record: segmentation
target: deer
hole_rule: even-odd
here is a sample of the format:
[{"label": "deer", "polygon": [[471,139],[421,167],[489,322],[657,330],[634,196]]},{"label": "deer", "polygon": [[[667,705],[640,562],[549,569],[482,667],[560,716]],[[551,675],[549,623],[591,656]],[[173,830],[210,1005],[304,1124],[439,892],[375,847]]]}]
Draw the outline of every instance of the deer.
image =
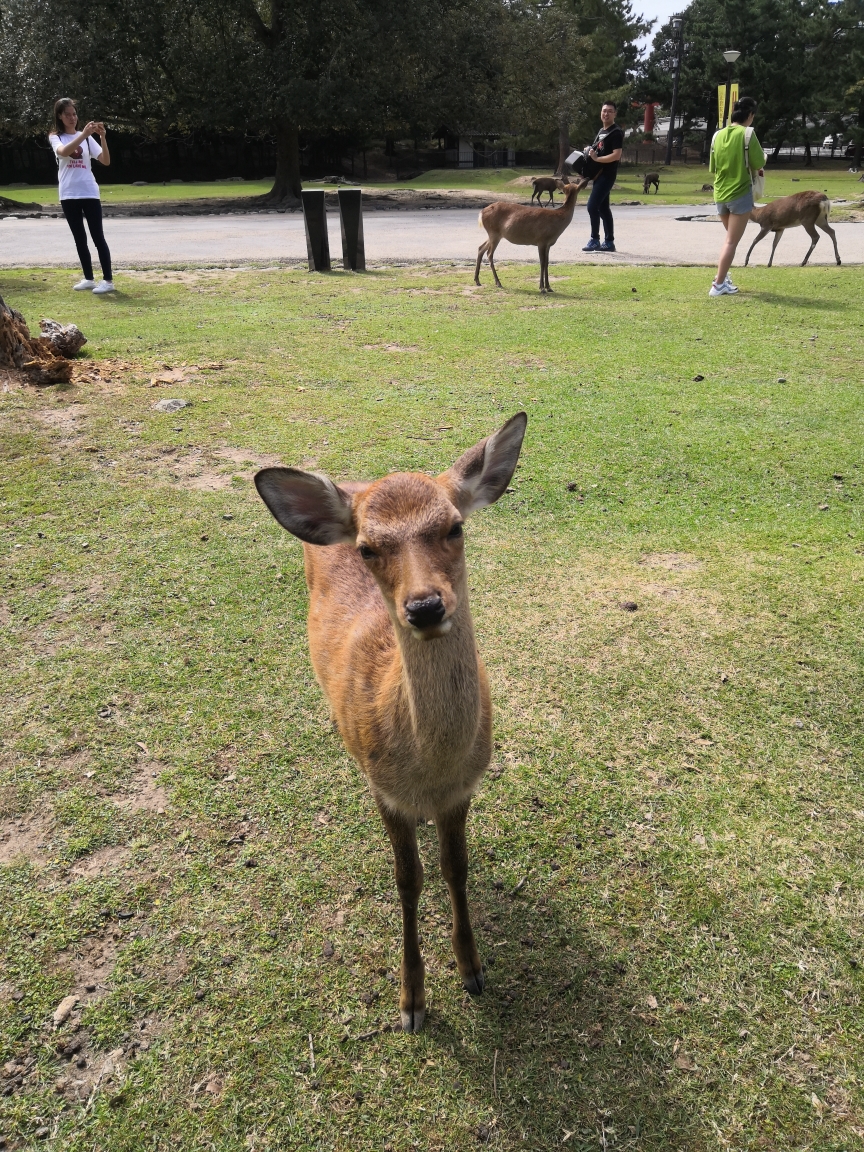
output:
[{"label": "deer", "polygon": [[656,172],[649,172],[645,174],[643,182],[643,194],[647,195],[652,184],[654,185],[655,193],[659,193],[659,187],[660,175]]},{"label": "deer", "polygon": [[748,251],[743,265],[747,266],[751,254],[756,245],[772,230],[775,234],[768,265],[772,266],[774,253],[784,230],[801,225],[811,238],[811,245],[800,266],[806,265],[820,238],[816,228],[828,234],[833,241],[836,264],[841,264],[835,233],[827,221],[832,204],[825,193],[814,190],[807,190],[777,199],[766,205],[751,210],[750,217],[760,228],[760,232]]},{"label": "deer", "polygon": [[536,196],[538,206],[542,206],[540,197],[543,192],[547,192],[549,196],[547,206],[551,206],[554,202],[554,191],[564,191],[569,183],[569,179],[566,177],[561,178],[555,177],[532,177],[531,181],[532,185],[532,194],[530,202],[532,205]]},{"label": "deer", "polygon": [[256,490],[278,523],[302,541],[309,598],[308,637],[312,666],[344,743],[365,776],[392,846],[402,914],[403,944],[399,1006],[402,1031],[419,1032],[425,1017],[424,967],[418,935],[417,912],[424,878],[415,831],[419,819],[435,821],[443,876],[448,888],[452,911],[452,945],[463,988],[474,997],[483,993],[485,977],[470,921],[466,889],[468,869],[466,826],[471,800],[490,761],[492,713],[488,679],[477,648],[469,603],[463,525],[470,513],[496,502],[516,471],[528,418],[520,411],[494,433],[473,446],[437,477],[417,472],[394,473],[370,482],[334,482],[327,476],[289,467],[266,468],[255,475]]},{"label": "deer", "polygon": [[483,256],[487,255],[496,286],[503,289],[494,264],[494,253],[502,238],[519,245],[537,245],[540,261],[540,293],[551,292],[548,273],[549,251],[572,220],[579,191],[586,186],[588,180],[582,179],[578,182],[567,184],[563,205],[550,209],[515,204],[507,201],[497,201],[482,210],[478,218],[480,226],[486,230],[488,239],[479,247],[475,269],[474,284],[481,285],[479,276]]}]

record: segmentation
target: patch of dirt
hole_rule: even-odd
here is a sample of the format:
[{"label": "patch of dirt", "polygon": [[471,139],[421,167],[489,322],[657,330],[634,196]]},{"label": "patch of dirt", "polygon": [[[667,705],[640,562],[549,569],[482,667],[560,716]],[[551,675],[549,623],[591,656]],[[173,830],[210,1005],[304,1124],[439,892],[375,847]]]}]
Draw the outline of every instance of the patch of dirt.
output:
[{"label": "patch of dirt", "polygon": [[33,814],[26,814],[4,821],[0,826],[0,865],[10,865],[26,861],[33,864],[40,865],[46,863],[53,829],[51,822],[41,815]]},{"label": "patch of dirt", "polygon": [[690,554],[674,552],[670,553],[651,553],[642,557],[639,563],[649,567],[661,568],[671,571],[696,571],[702,567],[702,562],[696,557]]},{"label": "patch of dirt", "polygon": [[129,792],[121,798],[115,800],[117,807],[124,812],[146,811],[162,814],[169,805],[169,799],[164,789],[158,785],[157,780],[163,769],[163,765],[153,762],[147,762],[139,765]]},{"label": "patch of dirt", "polygon": [[79,878],[98,878],[112,872],[130,856],[128,847],[113,846],[100,849],[85,857],[79,859],[70,871],[70,875]]},{"label": "patch of dirt", "polygon": [[195,491],[218,492],[231,487],[233,480],[237,477],[245,481],[251,481],[255,473],[262,468],[280,466],[282,462],[279,457],[231,447],[224,447],[215,449],[196,449],[183,453],[179,450],[165,449],[155,452],[134,452],[126,459],[133,463],[133,470],[139,473],[150,473],[163,480]]},{"label": "patch of dirt", "polygon": [[409,352],[418,350],[416,345],[404,346],[394,343],[386,344],[367,344],[363,345],[364,350],[369,350],[391,352]]},{"label": "patch of dirt", "polygon": [[80,432],[82,428],[83,421],[87,414],[86,405],[76,404],[59,407],[37,410],[32,413],[33,417],[42,424],[70,436]]}]

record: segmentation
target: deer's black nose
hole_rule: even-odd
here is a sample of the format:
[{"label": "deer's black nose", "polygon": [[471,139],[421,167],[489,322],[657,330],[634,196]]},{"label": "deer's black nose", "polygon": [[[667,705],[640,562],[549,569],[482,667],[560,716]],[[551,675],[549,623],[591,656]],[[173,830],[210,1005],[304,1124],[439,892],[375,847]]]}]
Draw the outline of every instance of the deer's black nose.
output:
[{"label": "deer's black nose", "polygon": [[409,624],[415,628],[422,629],[439,624],[443,619],[445,612],[445,607],[440,595],[435,594],[421,599],[406,601],[405,606],[405,613]]}]

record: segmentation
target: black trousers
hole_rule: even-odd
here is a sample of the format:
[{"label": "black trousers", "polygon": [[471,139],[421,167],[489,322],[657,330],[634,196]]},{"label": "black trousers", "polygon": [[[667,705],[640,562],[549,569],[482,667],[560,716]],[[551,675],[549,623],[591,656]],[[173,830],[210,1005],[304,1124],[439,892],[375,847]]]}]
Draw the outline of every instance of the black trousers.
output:
[{"label": "black trousers", "polygon": [[103,233],[101,203],[98,198],[61,200],[61,207],[74,238],[85,279],[93,279],[93,270],[84,223],[85,218],[98,254],[104,280],[112,281],[111,256]]},{"label": "black trousers", "polygon": [[587,210],[590,218],[592,238],[599,240],[600,222],[602,218],[604,229],[605,239],[610,242],[614,241],[614,224],[609,202],[609,198],[615,179],[615,173],[601,172],[594,180],[592,191],[587,203]]}]

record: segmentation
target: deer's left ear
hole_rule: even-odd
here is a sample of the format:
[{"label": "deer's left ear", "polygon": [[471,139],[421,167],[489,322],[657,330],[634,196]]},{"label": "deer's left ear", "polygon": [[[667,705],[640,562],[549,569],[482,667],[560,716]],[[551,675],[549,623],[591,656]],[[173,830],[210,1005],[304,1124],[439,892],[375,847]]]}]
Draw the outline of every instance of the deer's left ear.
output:
[{"label": "deer's left ear", "polygon": [[448,490],[451,499],[463,516],[497,501],[509,484],[515,470],[527,425],[527,413],[521,412],[515,415],[495,434],[481,441],[465,453],[438,479]]}]

